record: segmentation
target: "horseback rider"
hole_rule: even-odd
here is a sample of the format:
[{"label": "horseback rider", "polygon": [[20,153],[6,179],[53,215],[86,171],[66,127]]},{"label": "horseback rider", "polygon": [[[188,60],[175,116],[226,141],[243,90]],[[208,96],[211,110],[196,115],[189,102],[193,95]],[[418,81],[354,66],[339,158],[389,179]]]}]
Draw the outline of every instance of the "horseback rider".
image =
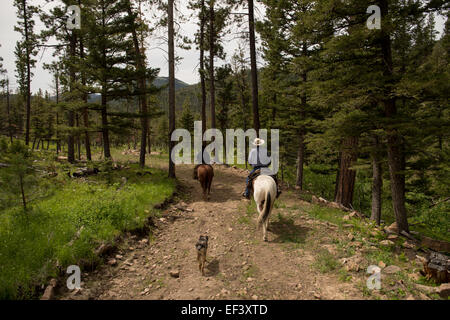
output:
[{"label": "horseback rider", "polygon": [[202,146],[202,151],[197,154],[196,157],[196,163],[199,163],[194,167],[193,178],[194,180],[198,180],[198,177],[197,170],[199,166],[205,164],[211,166],[210,163],[211,163],[210,158],[208,153],[204,154],[203,152],[204,150],[204,146]]},{"label": "horseback rider", "polygon": [[[250,151],[248,161],[253,168],[250,172],[246,180],[246,188],[242,196],[250,200],[250,189],[253,178],[254,180],[260,173],[255,173],[262,168],[268,168],[271,163],[271,158],[267,151],[266,147],[264,146],[265,142],[263,139],[257,138],[253,142],[254,148]],[[279,188],[278,180],[276,175],[270,176],[274,179],[277,186],[277,199],[282,192]]]}]

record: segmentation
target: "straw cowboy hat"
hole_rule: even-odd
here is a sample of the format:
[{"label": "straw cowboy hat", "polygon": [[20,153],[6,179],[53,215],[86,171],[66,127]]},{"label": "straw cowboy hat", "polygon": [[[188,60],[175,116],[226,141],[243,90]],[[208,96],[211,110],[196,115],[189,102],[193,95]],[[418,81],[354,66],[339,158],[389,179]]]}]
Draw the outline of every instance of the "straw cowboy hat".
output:
[{"label": "straw cowboy hat", "polygon": [[255,138],[254,142],[253,140],[253,145],[256,146],[260,146],[264,144],[265,142],[264,140],[259,138]]}]

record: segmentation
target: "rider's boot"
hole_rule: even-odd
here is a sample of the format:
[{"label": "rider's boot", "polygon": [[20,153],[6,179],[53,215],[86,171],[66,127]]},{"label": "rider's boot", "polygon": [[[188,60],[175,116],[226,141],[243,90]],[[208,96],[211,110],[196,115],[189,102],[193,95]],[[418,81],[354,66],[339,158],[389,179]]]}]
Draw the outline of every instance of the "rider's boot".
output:
[{"label": "rider's boot", "polygon": [[243,197],[249,200],[250,200],[250,193],[246,191],[245,190],[242,194]]}]

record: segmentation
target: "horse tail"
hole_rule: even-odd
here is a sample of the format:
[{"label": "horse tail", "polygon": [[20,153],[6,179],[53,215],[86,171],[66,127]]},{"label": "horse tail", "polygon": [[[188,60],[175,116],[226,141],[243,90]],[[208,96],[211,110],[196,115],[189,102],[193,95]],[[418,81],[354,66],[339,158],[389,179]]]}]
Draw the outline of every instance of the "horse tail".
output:
[{"label": "horse tail", "polygon": [[263,211],[260,214],[258,218],[258,227],[261,227],[264,222],[268,219],[270,213],[271,207],[271,195],[269,190],[267,190],[266,193],[266,197],[265,199]]}]

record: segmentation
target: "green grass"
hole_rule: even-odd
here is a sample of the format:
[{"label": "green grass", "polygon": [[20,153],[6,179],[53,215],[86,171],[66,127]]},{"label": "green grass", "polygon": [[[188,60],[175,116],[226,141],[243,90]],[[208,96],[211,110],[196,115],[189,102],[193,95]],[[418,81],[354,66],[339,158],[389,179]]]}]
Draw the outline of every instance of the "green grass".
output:
[{"label": "green grass", "polygon": [[258,270],[255,266],[251,265],[250,265],[248,269],[244,271],[243,275],[245,279],[252,277],[255,277],[256,273],[257,275]]},{"label": "green grass", "polygon": [[[81,260],[96,263],[98,260],[93,251],[101,242],[112,242],[123,231],[141,228],[150,214],[155,214],[153,206],[172,194],[175,187],[175,182],[167,178],[164,171],[150,169],[151,175],[138,176],[139,167],[131,164],[129,169],[111,171],[84,179],[69,179],[64,171],[68,166],[58,168],[60,174],[53,180],[41,182],[48,190],[42,191],[43,195],[33,202],[28,212],[24,212],[19,205],[0,210],[0,299],[18,299],[35,297],[37,286],[58,275],[57,265],[61,266],[63,274],[67,265],[76,264]],[[123,184],[123,177],[127,178],[127,183]],[[79,231],[79,238],[75,237]]]},{"label": "green grass", "polygon": [[450,202],[443,202],[439,204],[430,208],[424,205],[418,211],[416,215],[409,219],[410,223],[413,223],[411,230],[417,231],[423,234],[432,238],[438,239],[450,242]]},{"label": "green grass", "polygon": [[344,270],[345,269],[340,269],[339,272],[339,280],[343,282],[350,282],[352,280],[352,276],[348,274],[349,273]]},{"label": "green grass", "polygon": [[322,250],[319,250],[315,258],[315,260],[313,264],[313,267],[318,270],[322,273],[326,273],[335,270],[338,266],[338,262],[335,258],[329,251],[325,249],[320,249]]},{"label": "green grass", "polygon": [[387,265],[397,264],[397,258],[393,251],[393,249],[388,247],[379,246],[377,250],[370,251],[366,253],[365,254],[366,258],[368,259],[369,265],[378,265],[379,262],[382,261]]},{"label": "green grass", "polygon": [[[408,221],[410,222],[412,231],[417,231],[432,238],[448,241],[450,241],[450,201],[444,201],[432,206],[432,202],[437,202],[445,198],[441,193],[430,195],[429,192],[415,188],[410,182],[407,182],[406,189],[406,207],[408,214]],[[300,198],[310,202],[312,195],[320,196],[330,201],[333,201],[337,167],[331,165],[321,164],[311,164],[304,167],[304,177],[303,186],[305,191],[301,193]],[[371,187],[372,181],[371,174],[371,170],[361,169],[357,171],[353,197],[352,207],[356,210],[370,217],[371,207]],[[382,190],[382,219],[386,224],[390,224],[395,221],[395,217],[392,204],[391,189],[389,179],[384,179]],[[292,186],[295,182],[295,176],[296,168],[293,166],[288,166],[283,169],[284,175],[284,179]]]},{"label": "green grass", "polygon": [[344,223],[343,222],[342,218],[346,213],[338,209],[335,209],[326,207],[322,207],[318,205],[311,205],[310,207],[306,208],[305,209],[305,210],[308,214],[314,218],[321,220],[327,221],[335,224],[339,226],[340,226]]}]

